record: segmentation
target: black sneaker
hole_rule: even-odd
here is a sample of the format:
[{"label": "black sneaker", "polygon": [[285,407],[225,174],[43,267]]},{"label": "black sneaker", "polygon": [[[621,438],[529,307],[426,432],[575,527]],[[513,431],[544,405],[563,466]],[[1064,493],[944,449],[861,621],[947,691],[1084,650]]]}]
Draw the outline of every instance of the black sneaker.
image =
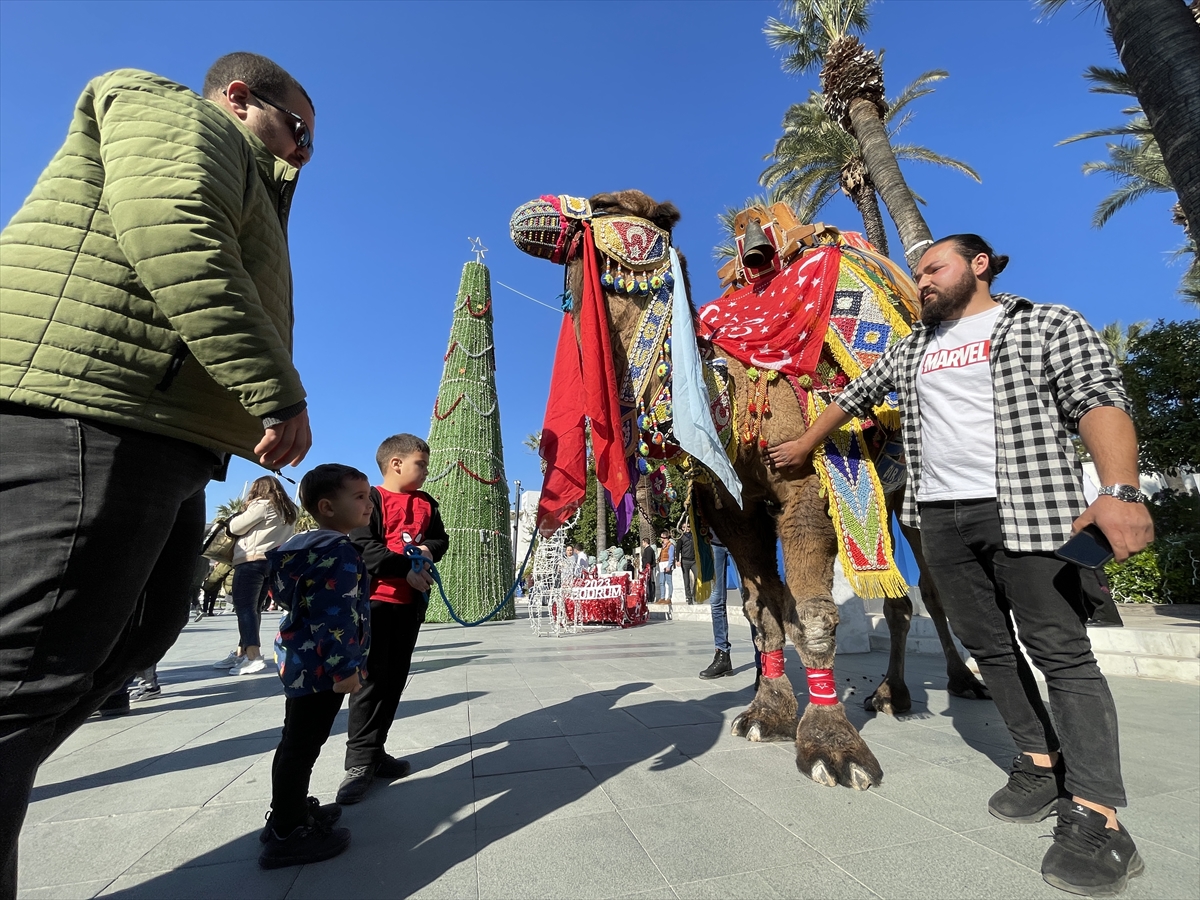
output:
[{"label": "black sneaker", "polygon": [[1095,897],[1115,896],[1125,889],[1128,879],[1144,873],[1144,864],[1131,837],[1122,824],[1115,830],[1106,827],[1107,819],[1103,814],[1067,799],[1063,799],[1058,810],[1058,820],[1053,834],[1054,842],[1043,859],[1041,869],[1044,881],[1067,892]]},{"label": "black sneaker", "polygon": [[351,805],[361,801],[370,787],[376,771],[378,764],[372,764],[361,766],[352,766],[346,770],[346,774],[337,791],[336,802],[342,805]]},{"label": "black sneaker", "polygon": [[270,869],[312,863],[330,859],[344,852],[350,844],[351,832],[345,828],[327,828],[314,824],[300,826],[282,838],[272,829],[267,841],[259,856],[259,867]]},{"label": "black sneaker", "polygon": [[139,702],[160,697],[162,693],[161,687],[156,684],[147,683],[138,686],[133,690],[129,692],[129,699],[131,703]]},{"label": "black sneaker", "polygon": [[700,679],[712,679],[733,674],[733,668],[730,661],[730,656],[728,652],[718,649],[715,653],[712,663],[704,670],[699,673]]},{"label": "black sneaker", "polygon": [[377,765],[374,777],[394,780],[401,779],[409,775],[412,770],[411,764],[406,760],[397,759],[388,755],[384,754]]},{"label": "black sneaker", "polygon": [[[337,804],[321,805],[317,798],[311,796],[307,798],[308,814],[310,818],[310,823],[329,829],[339,821],[342,813],[341,807]],[[261,843],[267,843],[271,836],[273,825],[273,814],[269,812],[266,815],[266,823],[259,837]]]},{"label": "black sneaker", "polygon": [[991,815],[1006,822],[1026,824],[1042,821],[1054,812],[1057,802],[1063,793],[1064,764],[1061,755],[1053,767],[1047,768],[1038,766],[1023,752],[1015,758],[1007,784],[989,799],[988,808]]},{"label": "black sneaker", "polygon": [[123,687],[108,697],[95,712],[102,718],[106,718],[130,714],[130,696],[128,691]]}]

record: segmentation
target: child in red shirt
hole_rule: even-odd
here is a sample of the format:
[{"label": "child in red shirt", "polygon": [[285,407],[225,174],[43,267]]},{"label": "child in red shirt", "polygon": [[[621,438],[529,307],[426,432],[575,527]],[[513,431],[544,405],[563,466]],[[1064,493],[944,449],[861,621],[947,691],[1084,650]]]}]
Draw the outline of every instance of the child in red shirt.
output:
[{"label": "child in red shirt", "polygon": [[412,770],[409,762],[391,757],[384,751],[385,743],[409,674],[412,656],[428,603],[427,592],[433,583],[427,568],[415,573],[405,550],[414,546],[427,558],[438,562],[445,554],[450,543],[434,498],[420,490],[428,474],[429,446],[412,434],[397,434],[383,441],[376,456],[384,480],[381,486],[370,490],[373,508],[369,525],[350,533],[371,575],[372,590],[370,599],[372,640],[369,671],[364,688],[350,696],[345,775],[337,794],[338,804],[359,803],[376,777],[403,778]]}]

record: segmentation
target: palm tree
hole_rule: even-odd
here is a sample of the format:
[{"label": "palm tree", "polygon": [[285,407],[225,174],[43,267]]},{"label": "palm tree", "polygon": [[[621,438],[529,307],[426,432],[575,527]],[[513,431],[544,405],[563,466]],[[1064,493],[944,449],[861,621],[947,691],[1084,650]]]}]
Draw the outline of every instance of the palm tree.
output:
[{"label": "palm tree", "polygon": [[238,497],[231,498],[217,508],[216,513],[217,518],[222,519],[226,519],[231,518],[241,513],[247,505],[244,497]]},{"label": "palm tree", "polygon": [[1133,323],[1123,328],[1121,321],[1106,324],[1099,332],[1099,336],[1112,353],[1118,365],[1124,364],[1128,355],[1129,342],[1138,336],[1146,327],[1149,323],[1145,321]]},{"label": "palm tree", "polygon": [[[1162,162],[1177,193],[1193,242],[1200,244],[1200,2],[1195,0],[1188,6],[1178,0],[1088,0],[1087,6],[1099,2],[1104,11],[1119,58],[1161,149]],[[1036,0],[1044,13],[1051,14],[1066,5],[1069,0]]]},{"label": "palm tree", "polygon": [[[862,216],[868,240],[884,254],[888,254],[888,242],[876,195],[877,188],[867,168],[862,149],[855,137],[828,117],[820,93],[812,92],[807,102],[791,105],[783,120],[783,133],[769,158],[774,162],[760,175],[760,183],[772,191],[772,196],[791,204],[797,211],[800,221],[811,222],[839,189],[852,200]],[[882,119],[890,142],[894,142],[900,132],[912,119],[912,111],[904,112],[913,101],[934,92],[930,85],[949,76],[944,70],[932,70],[921,74],[896,97],[889,101]],[[919,145],[892,143],[895,159],[925,162],[953,169],[980,181],[978,174],[967,164]],[[924,205],[925,200],[910,189],[914,200]]]},{"label": "palm tree", "polygon": [[[1119,137],[1119,142],[1107,144],[1109,159],[1084,163],[1083,170],[1085,176],[1099,172],[1111,175],[1118,183],[1117,188],[1100,202],[1093,216],[1093,226],[1102,228],[1114,214],[1138,199],[1156,193],[1176,193],[1154,133],[1140,105],[1135,104],[1122,110],[1127,119],[1121,124],[1076,135],[1060,141],[1060,145],[1094,138]],[[1118,68],[1090,66],[1083,77],[1092,83],[1091,92],[1136,97],[1132,81],[1124,71]],[[1185,246],[1176,251],[1175,258],[1191,256],[1191,263],[1183,278],[1179,292],[1185,300],[1200,303],[1200,260],[1195,251],[1195,243],[1189,238]],[[1187,222],[1180,203],[1176,202],[1172,208],[1172,221],[1187,230]]]},{"label": "palm tree", "polygon": [[866,8],[870,0],[789,0],[785,5],[790,23],[771,17],[764,30],[770,47],[787,50],[783,70],[799,74],[819,67],[824,107],[828,117],[851,133],[860,145],[866,169],[896,226],[910,267],[914,266],[933,237],[900,170],[883,121],[887,112],[882,67],[876,55],[864,47],[857,36],[865,31],[868,21]]}]

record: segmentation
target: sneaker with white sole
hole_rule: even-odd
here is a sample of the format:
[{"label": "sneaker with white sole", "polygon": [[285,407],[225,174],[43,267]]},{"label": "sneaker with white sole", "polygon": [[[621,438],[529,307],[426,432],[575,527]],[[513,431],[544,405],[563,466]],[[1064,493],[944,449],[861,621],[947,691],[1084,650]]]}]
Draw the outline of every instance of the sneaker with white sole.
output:
[{"label": "sneaker with white sole", "polygon": [[264,658],[260,657],[253,660],[246,659],[230,670],[230,674],[239,676],[256,674],[263,671],[268,667]]},{"label": "sneaker with white sole", "polygon": [[220,661],[213,663],[212,667],[218,669],[230,669],[240,664],[246,658],[242,655],[239,655],[236,651],[230,651],[226,658]]}]

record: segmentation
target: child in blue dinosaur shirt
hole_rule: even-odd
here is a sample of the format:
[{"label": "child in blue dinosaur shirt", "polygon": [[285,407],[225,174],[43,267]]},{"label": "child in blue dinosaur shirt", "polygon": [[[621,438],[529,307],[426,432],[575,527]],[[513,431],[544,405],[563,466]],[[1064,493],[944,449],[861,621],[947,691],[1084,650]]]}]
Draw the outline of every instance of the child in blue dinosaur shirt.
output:
[{"label": "child in blue dinosaur shirt", "polygon": [[334,827],[342,811],[337,804],[322,805],[307,794],[313,766],[331,730],[344,696],[362,689],[370,643],[370,588],[367,568],[347,533],[370,522],[372,507],[368,477],[355,468],[337,464],[323,464],[304,475],[299,488],[300,503],[315,518],[319,529],[300,533],[266,555],[270,565],[270,585],[275,603],[286,609],[274,646],[286,698],[284,729],[273,760],[271,812],[260,838],[264,845],[258,861],[263,868],[297,865],[333,858],[349,847],[350,830]]}]

